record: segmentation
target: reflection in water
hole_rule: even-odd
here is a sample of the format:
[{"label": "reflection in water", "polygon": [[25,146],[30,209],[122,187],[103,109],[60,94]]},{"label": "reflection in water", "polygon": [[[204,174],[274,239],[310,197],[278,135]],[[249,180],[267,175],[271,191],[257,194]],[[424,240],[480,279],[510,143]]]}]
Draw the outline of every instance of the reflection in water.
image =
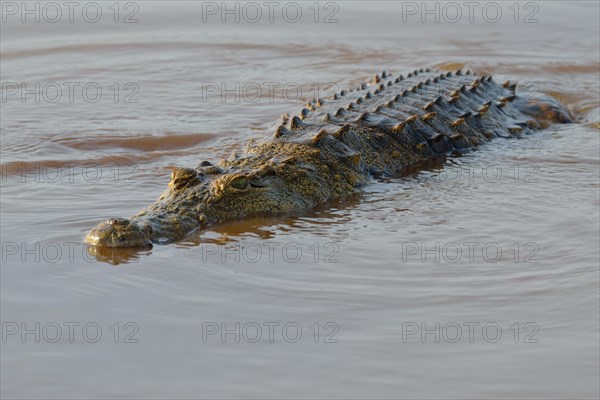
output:
[{"label": "reflection in water", "polygon": [[271,239],[279,233],[288,232],[301,227],[314,230],[320,225],[326,225],[332,227],[339,224],[343,224],[348,217],[349,212],[359,204],[364,195],[361,191],[344,197],[331,200],[321,204],[308,212],[296,212],[278,216],[257,217],[220,224],[211,228],[207,231],[199,231],[188,239],[194,246],[203,243],[225,244],[237,241],[245,237],[251,237],[265,239]]},{"label": "reflection in water", "polygon": [[151,254],[152,245],[146,246],[142,248],[115,248],[99,247],[85,244],[88,255],[95,257],[98,262],[105,262],[109,264],[116,265],[133,262],[139,260],[143,257]]}]

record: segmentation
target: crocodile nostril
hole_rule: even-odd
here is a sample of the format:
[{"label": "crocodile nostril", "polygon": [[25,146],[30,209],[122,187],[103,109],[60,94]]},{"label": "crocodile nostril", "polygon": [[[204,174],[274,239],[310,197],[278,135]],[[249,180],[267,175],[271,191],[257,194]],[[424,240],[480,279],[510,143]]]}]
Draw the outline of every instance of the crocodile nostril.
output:
[{"label": "crocodile nostril", "polygon": [[128,219],[122,218],[112,218],[112,219],[107,220],[108,224],[113,225],[125,226],[130,224],[130,222]]}]

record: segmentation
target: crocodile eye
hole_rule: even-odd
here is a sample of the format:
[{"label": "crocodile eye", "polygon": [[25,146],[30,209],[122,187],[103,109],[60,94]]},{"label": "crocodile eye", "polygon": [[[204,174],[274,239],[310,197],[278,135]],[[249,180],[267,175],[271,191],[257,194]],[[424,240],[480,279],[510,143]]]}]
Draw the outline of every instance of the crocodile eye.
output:
[{"label": "crocodile eye", "polygon": [[237,177],[230,182],[229,187],[233,188],[234,189],[242,191],[246,190],[249,186],[249,182],[247,178],[243,177]]}]

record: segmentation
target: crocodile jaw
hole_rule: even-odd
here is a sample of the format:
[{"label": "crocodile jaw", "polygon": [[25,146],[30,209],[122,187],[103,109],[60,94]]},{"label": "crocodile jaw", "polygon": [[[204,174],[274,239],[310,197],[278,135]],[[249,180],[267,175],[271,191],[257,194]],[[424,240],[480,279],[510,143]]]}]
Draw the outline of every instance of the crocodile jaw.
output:
[{"label": "crocodile jaw", "polygon": [[203,225],[201,222],[207,219],[201,214],[198,219],[194,219],[188,216],[172,215],[167,215],[161,218],[151,217],[133,217],[132,219],[114,218],[101,223],[89,232],[85,238],[85,243],[99,247],[144,247],[153,243],[160,243],[179,239]]},{"label": "crocodile jaw", "polygon": [[143,247],[151,244],[151,229],[150,225],[143,225],[126,219],[114,218],[101,223],[89,232],[85,238],[86,243],[94,246],[103,247]]}]

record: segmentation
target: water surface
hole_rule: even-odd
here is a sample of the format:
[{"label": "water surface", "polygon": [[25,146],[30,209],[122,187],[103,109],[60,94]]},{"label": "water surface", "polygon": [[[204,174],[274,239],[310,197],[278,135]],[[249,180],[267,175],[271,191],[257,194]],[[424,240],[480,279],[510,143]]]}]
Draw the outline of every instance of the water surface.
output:
[{"label": "water surface", "polygon": [[[303,17],[297,24],[276,16],[274,22],[221,22],[219,13],[203,21],[202,2],[136,2],[134,8],[121,7],[117,24],[109,3],[102,3],[103,19],[94,24],[75,14],[75,22],[21,22],[19,13],[2,23],[1,199],[2,233],[1,303],[3,339],[1,361],[2,397],[12,398],[599,398],[599,172],[598,165],[599,83],[598,2],[518,2],[517,23],[510,3],[501,3],[501,18],[476,13],[472,23],[464,18],[453,24],[449,8],[439,22],[402,2],[354,2],[320,3],[317,23],[310,3],[301,3]],[[520,140],[498,140],[446,165],[386,182],[374,182],[359,193],[302,214],[229,223],[192,235],[179,243],[135,252],[91,252],[81,241],[89,229],[110,216],[130,216],[152,203],[165,188],[172,166],[194,166],[204,159],[215,161],[243,148],[246,141],[268,136],[282,112],[298,112],[306,100],[337,88],[351,87],[384,69],[401,74],[421,67],[445,69],[467,68],[524,83],[522,88],[553,94],[577,116],[578,124],[551,127]],[[250,89],[223,97],[206,93],[215,86]],[[34,89],[40,83],[39,100],[21,88]],[[252,95],[257,84],[263,90],[258,98]],[[127,14],[138,23],[122,23]],[[71,100],[67,82],[74,88]]]}]

